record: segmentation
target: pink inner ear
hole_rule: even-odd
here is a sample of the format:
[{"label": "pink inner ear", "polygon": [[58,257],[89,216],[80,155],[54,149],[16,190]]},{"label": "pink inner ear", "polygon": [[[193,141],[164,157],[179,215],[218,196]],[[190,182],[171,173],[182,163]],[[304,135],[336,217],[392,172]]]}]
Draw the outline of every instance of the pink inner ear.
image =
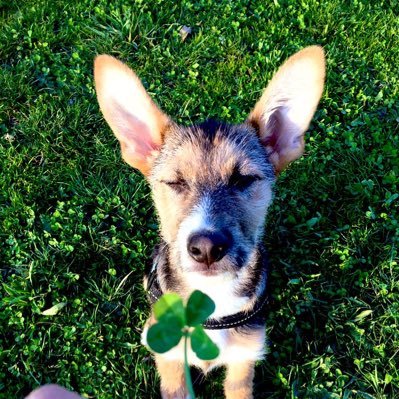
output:
[{"label": "pink inner ear", "polygon": [[119,140],[125,144],[125,149],[129,148],[131,155],[135,154],[136,157],[140,159],[145,159],[151,155],[155,151],[159,149],[160,143],[155,142],[153,133],[149,125],[142,121],[137,116],[133,115],[120,106],[116,106],[117,122],[119,134],[118,135]]},{"label": "pink inner ear", "polygon": [[289,109],[283,106],[280,106],[275,108],[269,116],[267,121],[263,135],[261,137],[261,141],[267,150],[270,162],[272,162],[277,173],[286,167],[287,164],[301,156],[303,152],[304,143],[300,127],[296,125],[294,121],[290,117]]},{"label": "pink inner ear", "polygon": [[269,117],[265,131],[267,132],[261,137],[261,141],[265,147],[269,147],[274,152],[279,152],[279,143],[283,128],[283,124],[281,118],[282,117],[281,113],[280,108],[276,108]]}]

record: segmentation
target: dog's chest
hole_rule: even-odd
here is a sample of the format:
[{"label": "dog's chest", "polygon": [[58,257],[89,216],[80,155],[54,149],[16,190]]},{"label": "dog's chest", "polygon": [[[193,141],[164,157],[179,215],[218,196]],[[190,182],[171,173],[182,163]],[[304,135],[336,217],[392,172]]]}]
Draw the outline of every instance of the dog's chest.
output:
[{"label": "dog's chest", "polygon": [[215,311],[212,313],[211,318],[217,319],[240,312],[245,306],[249,302],[249,298],[246,296],[237,296],[236,292],[239,278],[232,279],[229,275],[224,275],[208,277],[197,273],[187,273],[186,279],[186,283],[189,287],[189,291],[199,290],[209,296],[215,304]]}]

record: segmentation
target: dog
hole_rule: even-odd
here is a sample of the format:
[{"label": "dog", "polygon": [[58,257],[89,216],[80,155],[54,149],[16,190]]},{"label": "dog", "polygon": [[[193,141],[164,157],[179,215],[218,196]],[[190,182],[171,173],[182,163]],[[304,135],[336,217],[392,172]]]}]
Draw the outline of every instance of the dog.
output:
[{"label": "dog", "polygon": [[[310,45],[292,56],[279,68],[246,120],[240,125],[231,125],[212,120],[186,127],[180,126],[158,108],[144,88],[136,74],[123,63],[108,55],[100,55],[95,60],[94,74],[96,91],[101,111],[120,143],[122,157],[128,164],[142,172],[150,185],[160,224],[160,241],[152,269],[145,280],[152,303],[164,292],[177,292],[185,301],[194,290],[205,292],[215,303],[215,312],[204,326],[208,334],[221,350],[219,356],[213,361],[201,361],[191,351],[188,358],[191,365],[199,368],[205,373],[217,366],[226,366],[224,387],[225,397],[229,399],[247,399],[253,397],[254,362],[264,358],[266,351],[265,338],[265,313],[267,274],[267,263],[262,241],[265,217],[273,196],[273,185],[279,173],[304,153],[304,136],[322,94],[325,77],[325,60],[323,48]],[[183,348],[178,346],[164,354],[155,354],[155,362],[160,375],[162,398],[174,399],[187,398],[183,366]],[[145,332],[155,321],[153,314],[146,323]]]}]

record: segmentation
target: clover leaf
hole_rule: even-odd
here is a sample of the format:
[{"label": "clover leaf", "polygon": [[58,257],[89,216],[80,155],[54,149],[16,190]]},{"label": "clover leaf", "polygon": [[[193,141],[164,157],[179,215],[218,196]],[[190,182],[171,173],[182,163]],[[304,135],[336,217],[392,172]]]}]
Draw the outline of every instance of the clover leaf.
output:
[{"label": "clover leaf", "polygon": [[155,303],[153,308],[155,316],[158,322],[169,322],[172,320],[182,328],[185,324],[185,311],[184,307],[183,302],[179,295],[175,293],[168,293],[161,296],[159,300]]},{"label": "clover leaf", "polygon": [[160,322],[155,324],[150,327],[147,333],[147,341],[149,346],[154,352],[159,353],[164,353],[168,351],[177,345],[180,341],[183,335],[183,333],[180,326],[173,324]]},{"label": "clover leaf", "polygon": [[213,313],[215,309],[215,305],[211,298],[207,295],[198,290],[193,292],[188,300],[186,308],[186,318],[188,326],[194,326],[199,325],[206,321],[207,318]]},{"label": "clover leaf", "polygon": [[212,360],[216,358],[219,354],[219,348],[216,346],[205,332],[202,326],[195,327],[190,336],[191,340],[191,347],[199,359],[206,360]]}]

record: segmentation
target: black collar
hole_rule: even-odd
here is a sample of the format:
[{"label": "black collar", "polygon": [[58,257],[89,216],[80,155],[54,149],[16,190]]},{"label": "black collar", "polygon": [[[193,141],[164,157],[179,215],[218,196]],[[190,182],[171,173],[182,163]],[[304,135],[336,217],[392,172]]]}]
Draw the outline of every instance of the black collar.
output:
[{"label": "black collar", "polygon": [[[264,322],[265,316],[264,307],[269,301],[266,287],[265,287],[261,296],[257,300],[251,310],[247,312],[243,311],[217,319],[209,319],[203,323],[203,328],[210,330],[216,330],[233,328],[247,326],[253,324],[259,324],[260,320]],[[151,270],[148,276],[147,290],[151,306],[163,295],[163,293],[158,280],[158,256],[155,256]]]}]

